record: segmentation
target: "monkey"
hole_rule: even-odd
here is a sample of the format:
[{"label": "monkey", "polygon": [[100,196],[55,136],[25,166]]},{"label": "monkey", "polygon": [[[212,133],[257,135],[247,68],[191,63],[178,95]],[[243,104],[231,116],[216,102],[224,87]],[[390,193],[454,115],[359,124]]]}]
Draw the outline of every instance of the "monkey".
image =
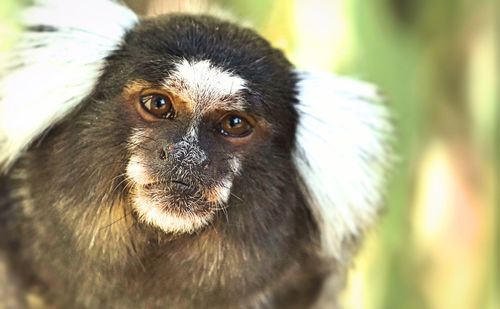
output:
[{"label": "monkey", "polygon": [[0,305],[9,308],[35,307],[40,304],[54,308],[335,308],[349,268],[366,230],[375,223],[382,203],[382,193],[391,159],[390,139],[392,132],[389,115],[376,88],[370,84],[330,73],[302,71],[294,67],[282,52],[250,28],[207,14],[174,13],[152,17],[139,17],[124,5],[111,0],[66,1],[60,0],[36,0],[21,13],[23,30],[15,47],[3,55],[0,79],[0,290]]}]

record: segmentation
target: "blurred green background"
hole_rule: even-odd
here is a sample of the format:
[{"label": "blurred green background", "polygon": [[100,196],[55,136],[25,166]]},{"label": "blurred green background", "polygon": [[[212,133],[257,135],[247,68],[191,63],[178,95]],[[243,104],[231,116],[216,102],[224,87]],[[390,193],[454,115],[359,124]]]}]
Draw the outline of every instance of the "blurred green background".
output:
[{"label": "blurred green background", "polygon": [[[279,0],[273,1],[199,0],[189,2],[199,7],[215,6],[231,12],[240,22],[251,25],[285,52],[298,68],[328,70],[373,82],[381,88],[393,113],[397,130],[396,149],[400,158],[388,187],[386,209],[378,225],[369,234],[357,259],[342,301],[345,308],[500,308],[500,251],[499,172],[500,143],[498,75],[499,67],[499,0]],[[0,49],[8,48],[16,34],[15,22],[21,0],[0,0]],[[189,3],[181,0],[138,1],[128,0],[129,5],[139,12],[151,15],[182,9]]]}]

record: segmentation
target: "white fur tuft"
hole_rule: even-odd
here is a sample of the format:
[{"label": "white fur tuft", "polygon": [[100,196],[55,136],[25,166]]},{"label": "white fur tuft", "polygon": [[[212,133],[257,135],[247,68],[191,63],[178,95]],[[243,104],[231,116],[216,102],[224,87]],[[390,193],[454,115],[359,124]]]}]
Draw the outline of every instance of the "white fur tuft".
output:
[{"label": "white fur tuft", "polygon": [[297,148],[294,158],[305,187],[305,191],[315,217],[319,225],[325,253],[339,257],[342,242],[350,236],[357,235],[373,223],[381,202],[381,193],[385,178],[385,171],[390,162],[389,139],[392,130],[388,120],[388,114],[385,108],[379,104],[381,100],[374,86],[365,83],[324,73],[304,73],[299,75],[299,124],[297,134]]},{"label": "white fur tuft", "polygon": [[[78,106],[85,97],[89,95],[100,75],[108,55],[119,46],[126,31],[134,26],[138,19],[136,15],[127,8],[111,0],[35,0],[35,3],[23,12],[21,22],[25,30],[22,34],[18,43],[13,50],[6,54],[1,54],[0,63],[6,66],[0,72],[0,171],[9,167],[26,148],[32,142],[46,130]],[[48,31],[33,31],[33,28],[42,28]]]},{"label": "white fur tuft", "polygon": [[[246,89],[247,82],[239,76],[233,73],[213,65],[209,60],[191,61],[185,59],[175,64],[175,69],[164,82],[164,86],[183,98],[187,102],[191,102],[193,111],[199,114],[204,112],[207,108],[234,109],[243,109],[242,103],[239,100],[239,96],[244,89]],[[226,102],[230,96],[232,99],[229,104]]]}]

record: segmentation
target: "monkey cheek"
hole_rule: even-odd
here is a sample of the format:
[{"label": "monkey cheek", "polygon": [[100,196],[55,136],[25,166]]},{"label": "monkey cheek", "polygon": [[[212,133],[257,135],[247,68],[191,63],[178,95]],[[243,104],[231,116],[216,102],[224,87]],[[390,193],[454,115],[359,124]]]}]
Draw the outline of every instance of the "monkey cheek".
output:
[{"label": "monkey cheek", "polygon": [[127,177],[137,184],[142,185],[146,185],[155,181],[150,175],[147,170],[147,163],[139,156],[133,155],[130,159],[127,165],[126,172]]},{"label": "monkey cheek", "polygon": [[206,197],[207,201],[216,205],[221,206],[226,205],[231,195],[232,184],[233,180],[232,177],[225,177],[222,181],[210,188],[204,191],[203,195]]}]

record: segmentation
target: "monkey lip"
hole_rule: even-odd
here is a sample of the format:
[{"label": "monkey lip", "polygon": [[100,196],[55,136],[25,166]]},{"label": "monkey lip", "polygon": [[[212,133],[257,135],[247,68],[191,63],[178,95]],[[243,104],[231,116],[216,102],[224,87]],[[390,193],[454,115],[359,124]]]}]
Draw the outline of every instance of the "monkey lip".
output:
[{"label": "monkey lip", "polygon": [[192,185],[187,182],[180,180],[171,180],[167,182],[154,182],[143,185],[142,184],[142,188],[146,191],[152,192],[157,191],[161,191],[170,194],[174,194],[172,193],[178,194],[195,195],[199,191],[196,187]]},{"label": "monkey lip", "polygon": [[180,180],[171,180],[171,185],[175,187],[186,189],[190,189],[193,187],[187,183]]},{"label": "monkey lip", "polygon": [[138,191],[136,192],[145,198],[155,202],[157,204],[165,211],[180,213],[188,212],[194,215],[202,214],[208,211],[212,203],[209,202],[205,194],[200,187],[181,180],[170,180],[167,182],[157,182],[139,186],[137,187]]}]

